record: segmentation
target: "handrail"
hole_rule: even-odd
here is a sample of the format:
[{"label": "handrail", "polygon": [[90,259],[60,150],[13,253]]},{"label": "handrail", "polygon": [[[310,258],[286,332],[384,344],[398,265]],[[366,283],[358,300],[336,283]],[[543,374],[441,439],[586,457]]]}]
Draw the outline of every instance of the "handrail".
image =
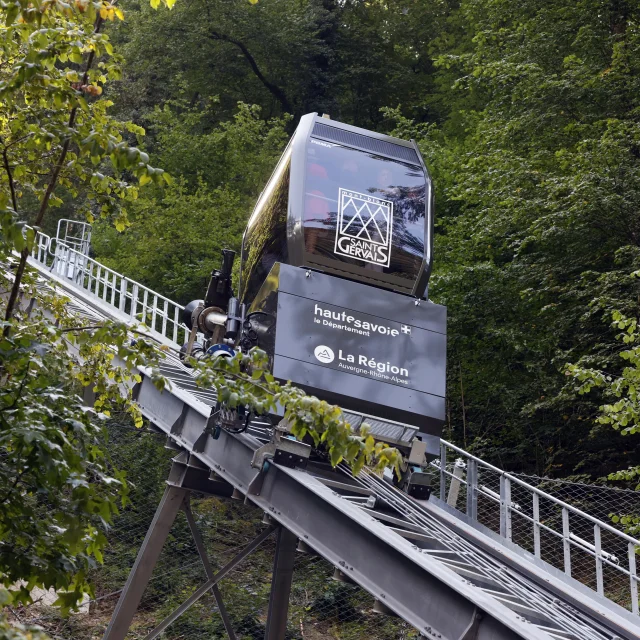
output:
[{"label": "handrail", "polygon": [[58,239],[55,249],[52,251],[52,238],[39,231],[31,254],[33,259],[50,270],[72,281],[77,286],[96,298],[102,303],[114,307],[122,314],[133,320],[138,320],[176,349],[180,349],[188,337],[188,329],[181,319],[184,307],[138,282],[119,273],[69,245],[65,244],[63,239]]},{"label": "handrail", "polygon": [[471,454],[451,443],[441,438],[442,444],[451,449],[478,463],[482,466],[495,472],[515,483],[564,508],[565,507],[570,511],[609,531],[633,544],[640,546],[640,540],[634,538],[628,535],[605,522],[600,520],[581,510],[541,490],[534,486],[527,483],[515,476]]},{"label": "handrail", "polygon": [[[447,441],[440,440],[440,459],[431,463],[439,471],[440,499],[447,502],[449,506],[461,511],[472,521],[494,530],[504,540],[514,545],[514,533],[519,542],[515,544],[542,560],[544,551],[545,560],[570,577],[577,577],[592,589],[595,582],[595,592],[630,609],[634,615],[640,615],[640,604],[638,600],[638,584],[640,580],[637,571],[636,555],[640,552],[640,541],[579,508],[542,490]],[[491,472],[493,482],[499,481],[500,489],[499,493],[486,486],[487,480],[480,481],[479,472]],[[512,501],[512,491],[514,487],[524,490],[531,500],[528,507],[523,496],[518,496],[518,502]],[[461,485],[466,485],[466,506],[457,505]],[[447,451],[457,456],[452,472],[447,469]],[[541,505],[548,507],[549,503],[557,510],[541,518]],[[543,542],[542,533],[557,541],[558,548]],[[587,541],[584,536],[591,528],[594,542]],[[602,533],[608,534],[605,543],[607,550],[603,549]],[[479,497],[484,498],[483,509],[478,508]],[[446,490],[447,478],[450,478],[448,496]],[[525,526],[515,530],[514,523]],[[585,556],[590,558],[588,566],[584,562]],[[605,573],[604,567],[609,567],[609,573]],[[620,580],[628,583],[625,588]],[[626,566],[622,559],[626,554]],[[605,594],[605,581],[608,587]]]}]

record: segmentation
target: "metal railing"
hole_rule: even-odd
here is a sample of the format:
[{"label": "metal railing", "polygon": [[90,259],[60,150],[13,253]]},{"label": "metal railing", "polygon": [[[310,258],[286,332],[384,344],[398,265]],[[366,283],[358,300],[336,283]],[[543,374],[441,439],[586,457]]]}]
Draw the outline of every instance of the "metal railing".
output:
[{"label": "metal railing", "polygon": [[[490,464],[443,440],[440,449],[440,459],[433,463],[438,470],[433,493],[442,500],[516,545],[588,586],[601,595],[639,614],[636,556],[640,549],[640,542],[606,522]],[[52,272],[72,282],[100,303],[111,307],[120,317],[144,324],[161,341],[177,349],[188,340],[188,329],[181,321],[182,306],[107,267],[65,243],[59,237],[52,250],[52,238],[39,232],[32,251],[32,259]]]},{"label": "metal railing", "polygon": [[145,325],[155,337],[177,350],[187,341],[189,331],[180,318],[184,307],[141,284],[122,275],[91,258],[83,252],[68,245],[61,238],[53,239],[44,233],[38,232],[31,255],[32,259],[53,273],[70,281],[77,287],[90,294],[94,299],[115,309],[125,319]]},{"label": "metal railing", "polygon": [[637,558],[640,551],[640,542],[608,523],[494,466],[446,441],[441,440],[440,459],[431,464],[438,469],[435,493],[444,502],[464,513],[472,520],[489,528],[506,540],[515,544],[593,589],[599,594],[621,605],[639,616]]}]

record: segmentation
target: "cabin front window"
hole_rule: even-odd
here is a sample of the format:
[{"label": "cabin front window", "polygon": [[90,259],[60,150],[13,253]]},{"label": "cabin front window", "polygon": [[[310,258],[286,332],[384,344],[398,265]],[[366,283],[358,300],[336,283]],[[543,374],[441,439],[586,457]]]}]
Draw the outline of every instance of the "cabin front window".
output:
[{"label": "cabin front window", "polygon": [[308,254],[326,259],[350,264],[371,271],[393,275],[413,280],[419,272],[424,254],[426,206],[426,177],[421,167],[390,159],[322,140],[311,138],[307,147],[304,196],[303,224],[305,249]]}]

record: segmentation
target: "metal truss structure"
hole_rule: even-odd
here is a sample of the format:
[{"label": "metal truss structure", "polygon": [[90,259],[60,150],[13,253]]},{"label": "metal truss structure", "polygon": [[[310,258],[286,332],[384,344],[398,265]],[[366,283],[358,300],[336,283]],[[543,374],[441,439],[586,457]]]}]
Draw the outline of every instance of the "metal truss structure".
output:
[{"label": "metal truss structure", "polygon": [[[593,517],[594,545],[570,530],[574,518],[590,516],[443,441],[439,463],[440,493],[427,501],[414,500],[383,479],[364,471],[355,479],[347,468],[335,470],[319,462],[308,461],[303,470],[269,462],[256,471],[251,460],[271,437],[270,425],[255,420],[245,434],[231,434],[223,430],[215,440],[207,425],[215,403],[215,392],[196,388],[190,372],[169,351],[161,368],[171,388],[160,393],[144,369],[133,393],[145,417],[167,437],[167,445],[176,452],[167,487],[103,639],[123,640],[175,516],[180,509],[184,510],[208,580],[146,637],[155,638],[205,592],[213,592],[230,639],[235,638],[216,583],[271,535],[278,536],[265,640],[284,640],[294,550],[298,541],[334,565],[337,578],[356,583],[375,597],[378,611],[401,617],[418,631],[423,640],[490,640],[524,639],[625,640],[640,637],[635,556],[640,542]],[[53,254],[47,237],[40,234],[31,262],[46,285],[62,288],[73,312],[97,320],[106,318],[146,325],[155,339],[174,349],[185,339],[185,329],[179,324],[180,306],[105,267],[59,241]],[[214,573],[189,509],[189,494],[193,491],[242,499],[264,511],[266,529],[220,571]],[[602,566],[616,567],[628,578],[629,611],[605,596]],[[595,591],[571,576],[571,559],[576,550],[589,553],[599,571]],[[541,534],[557,533],[563,548],[564,571],[545,562]],[[512,534],[512,521],[517,516],[530,524],[534,544],[532,553],[517,545]],[[500,531],[494,532],[478,520],[477,499],[493,499]],[[624,563],[603,548],[600,536],[604,531],[629,549]],[[549,500],[560,510],[562,525],[557,532],[540,514],[541,501]],[[480,481],[479,469],[499,474],[498,491]],[[461,487],[466,495],[466,514],[456,508]],[[451,450],[462,460],[451,467],[446,456]],[[513,500],[513,487],[518,487],[518,500]],[[530,496],[530,507],[521,497]]]}]

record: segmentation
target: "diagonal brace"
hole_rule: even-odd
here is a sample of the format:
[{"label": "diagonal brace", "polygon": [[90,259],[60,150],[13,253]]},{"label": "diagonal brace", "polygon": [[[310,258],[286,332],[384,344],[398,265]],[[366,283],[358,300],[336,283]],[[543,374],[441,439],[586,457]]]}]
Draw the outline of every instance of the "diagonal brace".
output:
[{"label": "diagonal brace", "polygon": [[277,529],[271,526],[260,534],[211,578],[192,594],[183,604],[178,607],[147,635],[144,640],[152,640],[156,638],[173,622],[192,606],[196,602],[248,556]]},{"label": "diagonal brace", "polygon": [[146,587],[176,516],[189,490],[176,486],[167,486],[142,545],[140,549],[104,635],[104,640],[124,640]]},{"label": "diagonal brace", "polygon": [[[198,552],[204,567],[208,580],[214,579],[215,575],[213,568],[210,563],[207,555],[203,540],[194,518],[191,508],[189,497],[188,495],[182,505],[182,506]],[[211,589],[215,599],[227,633],[229,640],[237,640],[234,630],[220,591],[216,583]]]}]

